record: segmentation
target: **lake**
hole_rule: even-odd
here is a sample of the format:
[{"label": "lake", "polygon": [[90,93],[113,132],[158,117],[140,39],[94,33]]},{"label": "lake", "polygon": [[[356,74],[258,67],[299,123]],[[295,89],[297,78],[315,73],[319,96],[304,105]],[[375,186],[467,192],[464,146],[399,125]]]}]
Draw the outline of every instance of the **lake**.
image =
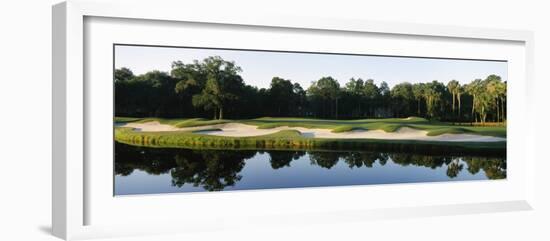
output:
[{"label": "lake", "polygon": [[370,151],[321,151],[309,150],[305,151],[287,150],[197,150],[178,148],[153,148],[132,146],[115,142],[115,152],[114,195],[174,193],[285,188],[385,184],[477,180],[493,180],[506,178],[506,155],[432,155],[428,153],[394,153]]}]

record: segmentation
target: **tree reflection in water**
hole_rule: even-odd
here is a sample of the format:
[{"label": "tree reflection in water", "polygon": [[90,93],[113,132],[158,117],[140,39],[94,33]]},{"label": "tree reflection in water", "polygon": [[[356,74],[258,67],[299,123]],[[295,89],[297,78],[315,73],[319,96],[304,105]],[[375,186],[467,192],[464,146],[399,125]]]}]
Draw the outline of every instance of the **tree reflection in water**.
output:
[{"label": "tree reflection in water", "polygon": [[270,158],[270,162],[271,166],[273,169],[277,169],[285,167],[290,167],[290,163],[294,160],[296,160],[305,155],[307,153],[304,151],[294,151],[290,150],[290,151],[289,151],[274,150],[266,152],[269,154]]},{"label": "tree reflection in water", "polygon": [[196,187],[199,186],[209,191],[217,191],[222,190],[228,186],[232,186],[243,177],[237,174],[242,170],[245,164],[245,160],[252,157],[257,153],[254,151],[193,151],[189,153],[179,153],[175,155],[176,165],[170,172],[172,179],[172,185],[180,187],[186,184],[191,184]]},{"label": "tree reflection in water", "polygon": [[384,166],[387,162],[389,157],[388,154],[384,153],[372,152],[349,152],[347,153],[342,153],[342,157],[345,162],[347,163],[350,168],[361,168],[362,166],[369,167],[373,167],[373,164],[377,161],[382,166]]},{"label": "tree reflection in water", "polygon": [[483,171],[488,179],[501,179],[506,178],[506,157],[443,156],[439,155],[398,153],[346,151],[326,151],[264,150],[200,150],[138,147],[116,143],[115,150],[115,175],[128,176],[135,170],[140,170],[152,175],[170,174],[172,178],[172,185],[178,187],[189,185],[202,188],[209,191],[219,191],[236,184],[242,177],[239,173],[244,169],[247,160],[264,153],[268,155],[271,168],[274,170],[286,168],[292,168],[291,163],[296,160],[308,157],[311,165],[326,169],[330,169],[336,166],[342,160],[350,169],[359,168],[376,168],[375,164],[382,166],[392,163],[402,166],[413,166],[433,169],[446,168],[446,175],[451,179],[457,177],[464,169],[473,175]]}]

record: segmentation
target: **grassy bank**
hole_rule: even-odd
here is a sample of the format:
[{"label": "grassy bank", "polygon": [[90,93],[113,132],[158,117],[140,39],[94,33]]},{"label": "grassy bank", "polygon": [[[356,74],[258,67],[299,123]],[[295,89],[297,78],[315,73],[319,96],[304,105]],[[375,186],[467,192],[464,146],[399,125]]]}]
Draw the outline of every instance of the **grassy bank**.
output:
[{"label": "grassy bank", "polygon": [[130,128],[118,127],[115,130],[115,140],[122,143],[139,146],[158,147],[175,147],[195,149],[281,149],[318,150],[353,150],[376,151],[392,151],[425,152],[447,154],[454,153],[458,154],[463,153],[496,154],[500,155],[505,154],[506,142],[444,142],[397,140],[357,139],[332,139],[310,138],[302,136],[300,132],[295,130],[285,130],[269,135],[250,137],[231,137],[207,135],[181,131],[167,132],[140,132],[134,131]]},{"label": "grassy bank", "polygon": [[200,118],[182,119],[144,118],[115,117],[115,122],[123,123],[130,122],[135,122],[144,123],[153,121],[157,121],[163,124],[172,125],[179,128],[202,126],[234,122],[257,126],[260,129],[268,129],[285,126],[296,127],[330,129],[335,133],[339,133],[356,130],[382,130],[388,132],[394,132],[404,127],[427,131],[429,136],[435,136],[443,134],[471,134],[501,137],[506,137],[506,126],[477,126],[457,125],[457,123],[448,123],[432,121],[417,117],[403,118],[371,119],[345,120],[332,120],[320,119],[298,118],[277,118],[267,117],[254,119],[240,120],[211,120]]}]

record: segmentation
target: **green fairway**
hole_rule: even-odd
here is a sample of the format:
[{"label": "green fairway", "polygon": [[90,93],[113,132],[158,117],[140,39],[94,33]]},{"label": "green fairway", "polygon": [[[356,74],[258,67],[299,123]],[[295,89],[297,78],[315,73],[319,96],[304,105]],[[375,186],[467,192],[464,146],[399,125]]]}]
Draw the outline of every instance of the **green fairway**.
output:
[{"label": "green fairway", "polygon": [[[256,149],[367,149],[371,148],[410,149],[425,149],[447,151],[452,150],[473,149],[485,151],[505,151],[506,142],[447,142],[403,140],[359,139],[333,139],[304,137],[298,130],[283,130],[273,134],[250,137],[231,137],[208,135],[187,131],[153,132],[143,132],[135,131],[131,128],[115,127],[115,140],[128,144],[159,147],[213,148]],[[223,120],[189,119],[132,118],[116,117],[115,122],[133,122],[144,123],[154,121],[178,127],[192,127],[228,123],[239,123],[257,126],[261,129],[268,129],[282,126],[329,129],[334,133],[341,133],[356,130],[382,130],[388,132],[393,132],[405,127],[428,131],[428,135],[455,134],[461,134],[465,133],[501,137],[506,137],[506,128],[502,126],[498,127],[456,126],[448,123],[432,122],[422,118],[415,118],[399,119],[395,118],[387,119],[335,120],[331,120],[296,118],[262,118],[246,120]],[[219,131],[219,128],[207,128],[206,131]]]},{"label": "green fairway", "polygon": [[268,129],[285,126],[296,127],[330,129],[335,133],[340,133],[355,130],[382,130],[388,132],[394,132],[404,127],[428,131],[428,136],[435,136],[443,134],[471,134],[500,137],[506,137],[506,126],[473,126],[455,125],[448,123],[431,121],[417,117],[403,118],[371,119],[345,120],[332,120],[320,119],[298,118],[277,118],[267,117],[245,120],[210,120],[201,118],[183,119],[149,118],[139,118],[115,117],[115,122],[125,123],[126,122],[135,122],[144,123],[153,121],[157,121],[162,124],[172,125],[179,128],[189,127],[204,126],[228,123],[239,123],[257,126],[260,129]]},{"label": "green fairway", "polygon": [[506,137],[506,126],[492,126],[488,127],[480,126],[460,126],[442,122],[429,121],[423,118],[416,117],[404,118],[370,119],[348,120],[329,120],[317,119],[295,118],[273,118],[265,117],[251,120],[236,121],[242,123],[254,125],[258,126],[263,129],[272,128],[283,126],[296,127],[332,129],[334,133],[356,130],[383,130],[387,132],[394,132],[403,127],[407,127],[422,130],[428,131],[428,135],[433,136],[444,134],[460,134],[464,133],[500,137]]}]

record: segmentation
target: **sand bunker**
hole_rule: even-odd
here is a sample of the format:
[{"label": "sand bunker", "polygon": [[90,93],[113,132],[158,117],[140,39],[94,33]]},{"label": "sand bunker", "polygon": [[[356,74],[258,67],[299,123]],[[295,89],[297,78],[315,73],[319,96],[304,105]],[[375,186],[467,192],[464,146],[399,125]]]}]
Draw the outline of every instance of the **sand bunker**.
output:
[{"label": "sand bunker", "polygon": [[[195,127],[179,128],[170,125],[162,124],[156,121],[144,123],[127,123],[120,126],[133,128],[138,131],[149,132],[180,131],[191,131],[202,134],[208,135],[234,137],[244,137],[259,136],[271,134],[284,130],[296,130],[302,133],[303,137],[318,138],[351,139],[375,139],[398,140],[413,140],[436,141],[459,142],[489,142],[506,141],[506,138],[468,134],[444,134],[436,136],[428,136],[426,131],[405,127],[401,128],[394,132],[386,132],[382,130],[356,130],[340,133],[332,133],[330,129],[325,129],[315,128],[311,129],[300,127],[290,127],[286,126],[269,129],[259,129],[255,126],[238,123],[229,123]],[[221,129],[219,130],[211,130],[213,129]]]}]

